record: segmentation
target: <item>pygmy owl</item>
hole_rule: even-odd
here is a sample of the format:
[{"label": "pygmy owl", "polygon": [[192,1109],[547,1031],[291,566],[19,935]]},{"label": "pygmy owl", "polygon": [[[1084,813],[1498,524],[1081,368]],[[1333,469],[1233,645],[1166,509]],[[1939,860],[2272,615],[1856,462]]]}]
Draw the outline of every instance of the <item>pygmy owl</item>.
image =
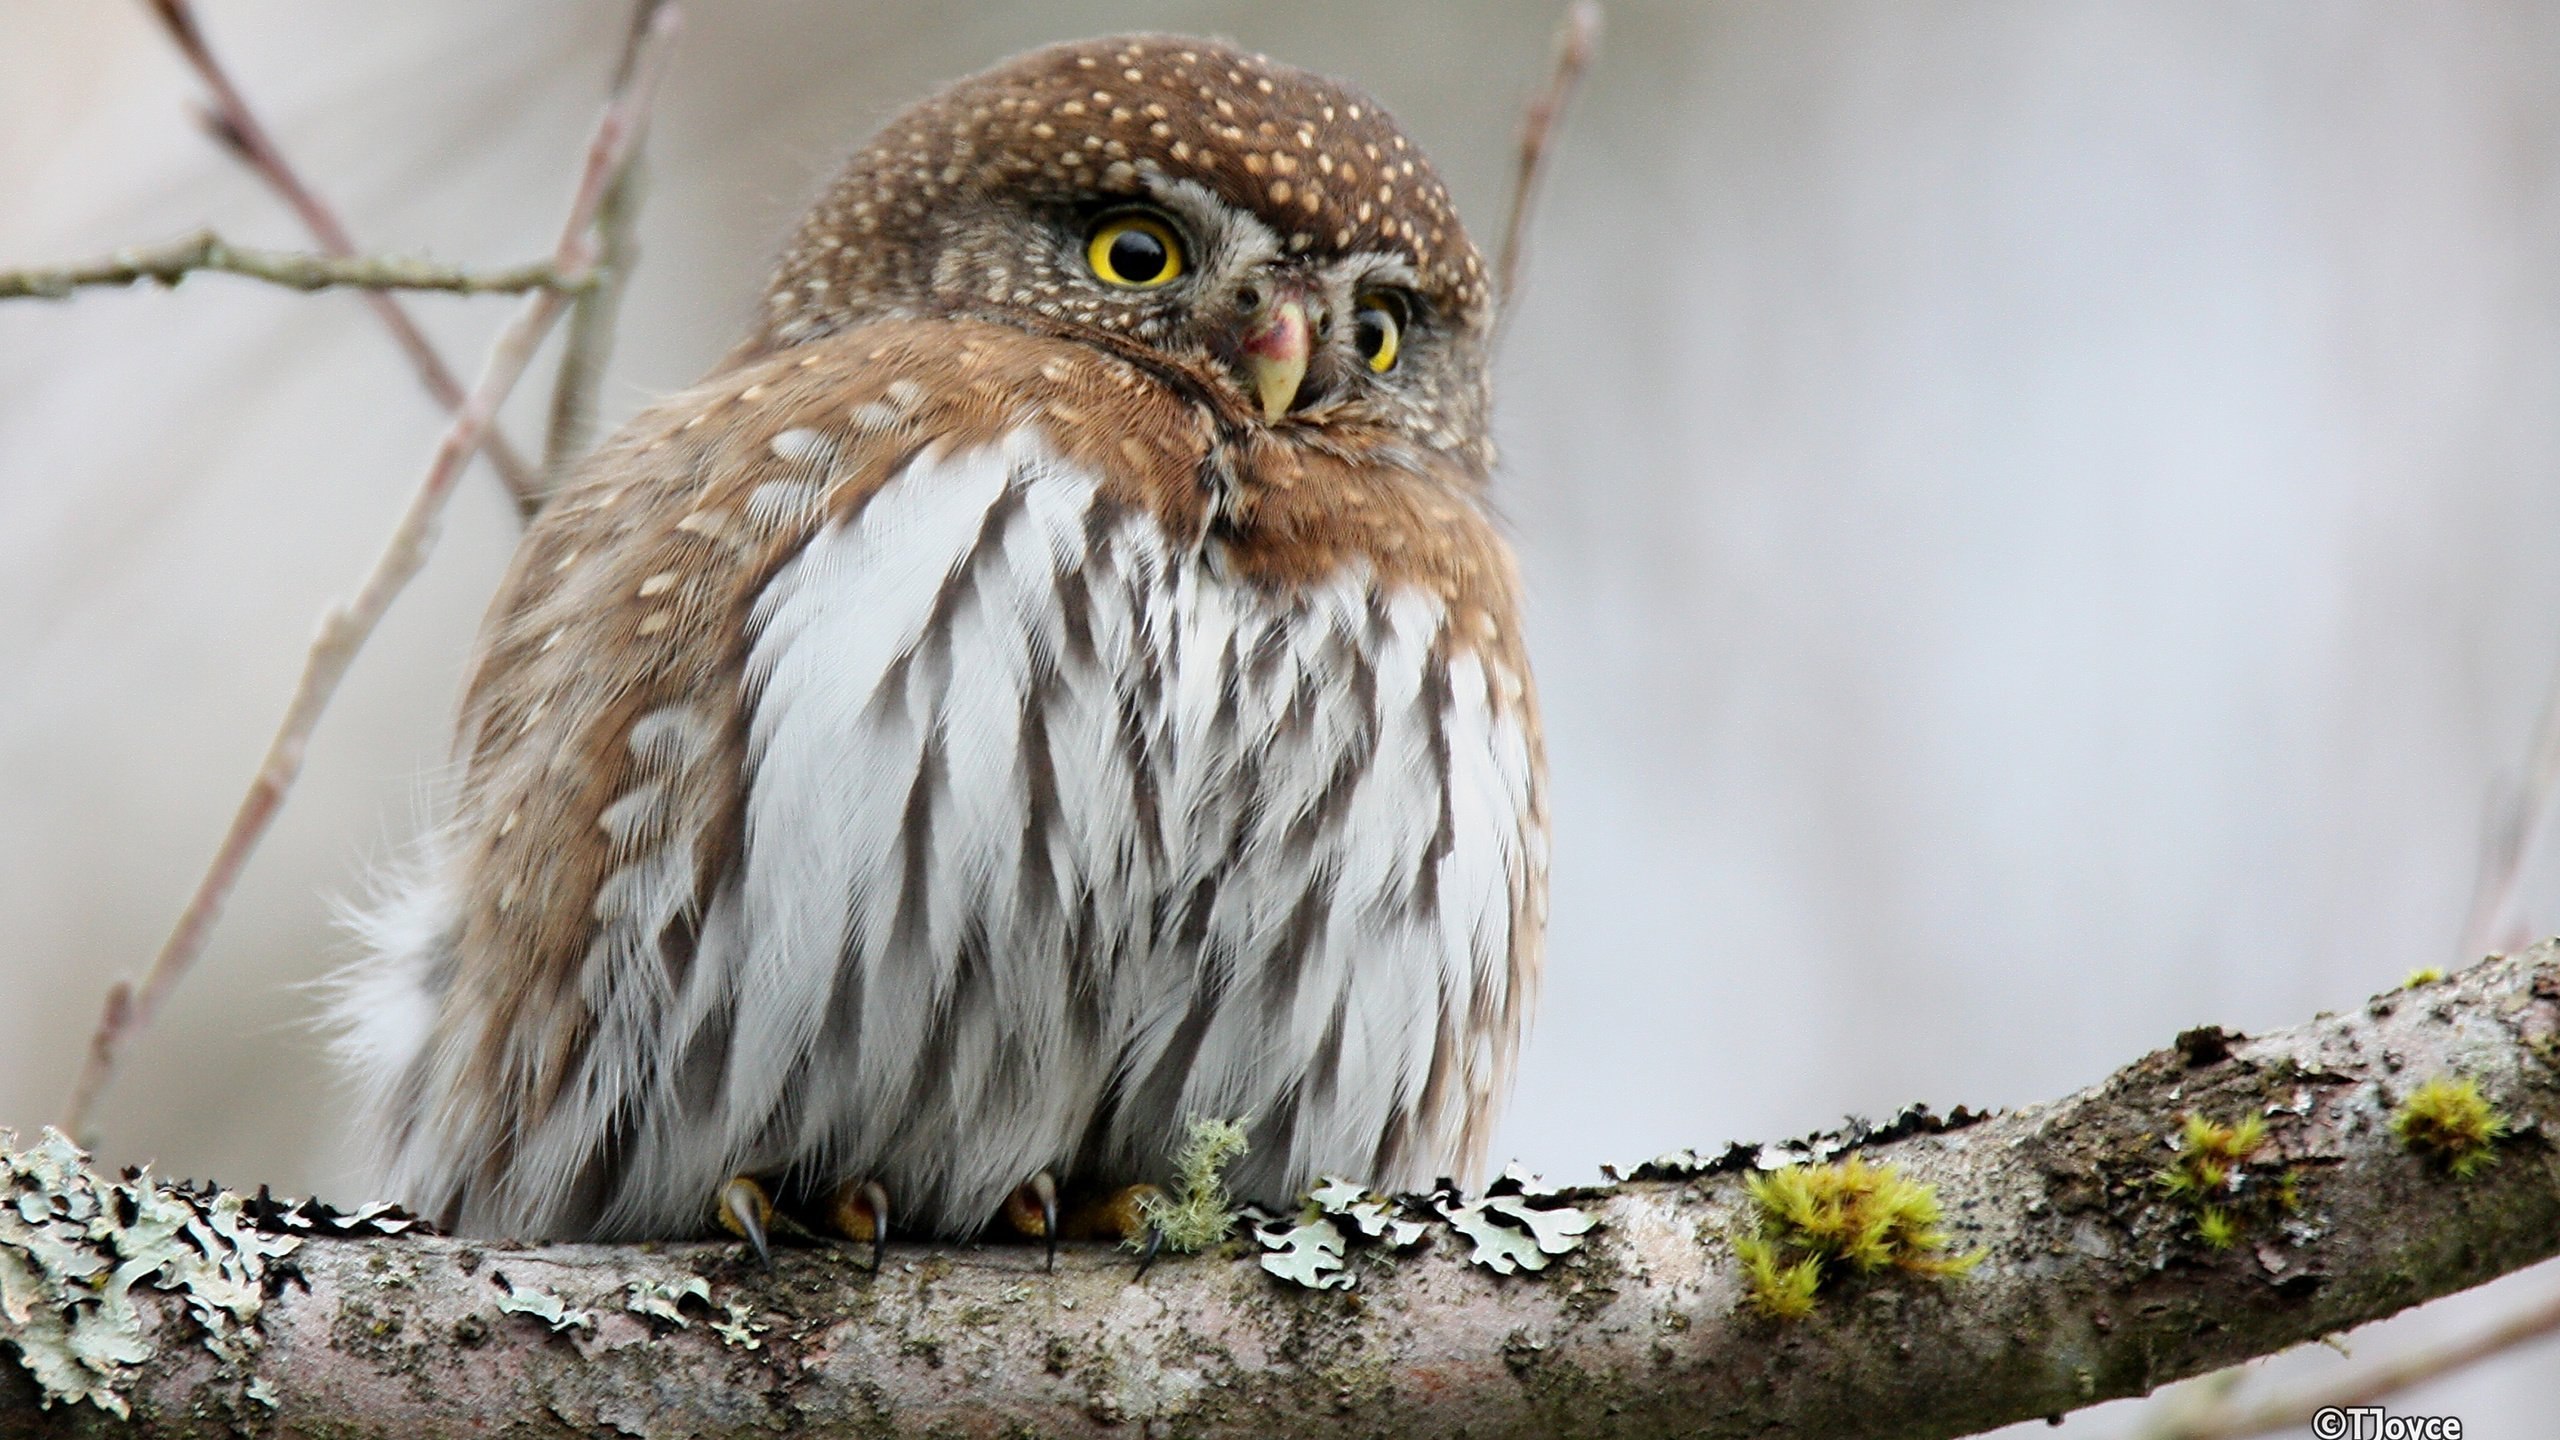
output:
[{"label": "pygmy owl", "polygon": [[1489,277],[1431,166],[1390,117],[1357,89],[1212,42],[1145,35],[1051,47],[954,84],[888,123],[799,224],[748,338],[699,385],[649,408],[588,460],[531,527],[483,629],[461,709],[450,817],[374,913],[341,1009],[392,1195],[461,1232],[536,1238],[673,1238],[727,1222],[759,1240],[769,1201],[875,1243],[888,1229],[964,1238],[1003,1214],[1052,1241],[1076,1207],[1164,1177],[1193,1117],[1241,1118],[1252,1147],[1227,1178],[1238,1195],[1282,1206],[1320,1174],[1409,1189],[1480,1168],[1539,975],[1546,857],[1541,748],[1510,556],[1487,509]]}]

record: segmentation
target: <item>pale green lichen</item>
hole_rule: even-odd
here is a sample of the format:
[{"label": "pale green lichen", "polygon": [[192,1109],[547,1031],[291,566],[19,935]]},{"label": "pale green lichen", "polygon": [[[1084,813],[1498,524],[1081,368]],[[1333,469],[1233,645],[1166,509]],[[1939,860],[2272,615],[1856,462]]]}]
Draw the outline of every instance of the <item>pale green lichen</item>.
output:
[{"label": "pale green lichen", "polygon": [[1355,1182],[1327,1177],[1307,1192],[1294,1223],[1269,1223],[1257,1229],[1256,1237],[1266,1252],[1258,1258],[1263,1269],[1278,1278],[1311,1289],[1351,1288],[1356,1278],[1347,1266],[1347,1254],[1355,1237],[1386,1241],[1389,1249],[1401,1249],[1418,1242],[1424,1226],[1401,1217],[1397,1200],[1373,1194]]},{"label": "pale green lichen", "polygon": [[[1143,1217],[1154,1230],[1162,1250],[1180,1254],[1196,1253],[1224,1240],[1233,1227],[1237,1215],[1224,1183],[1224,1171],[1249,1150],[1243,1125],[1226,1119],[1196,1118],[1190,1122],[1188,1139],[1176,1158],[1176,1171],[1170,1193],[1145,1195],[1140,1202]],[[1133,1249],[1145,1244],[1144,1235],[1129,1237]]]},{"label": "pale green lichen", "polygon": [[709,1327],[727,1346],[761,1351],[764,1342],[761,1337],[771,1329],[770,1324],[753,1319],[753,1310],[744,1303],[732,1301],[725,1306],[725,1317],[712,1319]]},{"label": "pale green lichen", "polygon": [[514,1286],[501,1275],[500,1282],[504,1290],[496,1305],[501,1314],[524,1314],[544,1322],[554,1334],[577,1330],[592,1335],[596,1329],[597,1317],[593,1310],[570,1306],[563,1296],[536,1288]]},{"label": "pale green lichen", "polygon": [[1542,1271],[1556,1258],[1578,1249],[1596,1222],[1585,1211],[1551,1201],[1551,1191],[1515,1171],[1509,1171],[1474,1202],[1441,1204],[1440,1213],[1449,1226],[1473,1243],[1467,1259],[1501,1274]]},{"label": "pale green lichen", "polygon": [[2509,1133],[2511,1122],[2484,1097],[2475,1079],[2439,1076],[2425,1082],[2409,1095],[2392,1117],[2392,1128],[2405,1145],[2459,1180],[2470,1178],[2496,1161],[2495,1144]]},{"label": "pale green lichen", "polygon": [[1306,1193],[1296,1216],[1263,1221],[1253,1232],[1266,1253],[1259,1257],[1262,1268],[1279,1278],[1312,1289],[1351,1288],[1356,1278],[1348,1259],[1358,1249],[1383,1257],[1411,1250],[1427,1239],[1434,1216],[1471,1243],[1466,1260],[1504,1275],[1545,1271],[1555,1258],[1580,1249],[1597,1222],[1533,1178],[1511,1168],[1474,1200],[1447,1189],[1427,1197],[1388,1197],[1353,1182],[1327,1177]]},{"label": "pale green lichen", "polygon": [[689,1328],[690,1322],[682,1310],[683,1302],[689,1298],[699,1301],[707,1310],[713,1306],[708,1281],[699,1276],[687,1276],[681,1281],[633,1281],[626,1284],[625,1310],[679,1329]]},{"label": "pale green lichen", "polygon": [[1350,1288],[1356,1279],[1345,1265],[1347,1242],[1340,1228],[1330,1216],[1319,1215],[1287,1228],[1263,1232],[1261,1239],[1266,1251],[1260,1258],[1261,1267],[1278,1278],[1311,1289]]},{"label": "pale green lichen", "polygon": [[1894,1165],[1871,1166],[1860,1156],[1830,1165],[1791,1165],[1749,1178],[1745,1185],[1758,1210],[1755,1229],[1735,1242],[1750,1302],[1765,1314],[1783,1320],[1809,1315],[1822,1288],[1843,1270],[1871,1274],[1890,1269],[1939,1279],[1963,1274],[1979,1262],[1981,1253],[1951,1254],[1934,1187],[1906,1179]]},{"label": "pale green lichen", "polygon": [[0,1130],[0,1303],[0,1342],[10,1346],[43,1392],[44,1403],[86,1401],[123,1418],[130,1414],[120,1386],[154,1353],[148,1310],[131,1293],[140,1284],[181,1295],[210,1352],[226,1365],[243,1365],[256,1351],[268,1264],[299,1249],[299,1239],[261,1234],[244,1218],[242,1197],[221,1191],[206,1199],[171,1191],[143,1173],[126,1182],[106,1181],[90,1170],[86,1154],[50,1127],[37,1145],[19,1151],[13,1134]]},{"label": "pale green lichen", "polygon": [[1384,1246],[1389,1251],[1403,1251],[1418,1245],[1428,1231],[1424,1222],[1405,1217],[1400,1201],[1371,1191],[1355,1182],[1327,1177],[1307,1194],[1308,1203],[1350,1229],[1345,1232]]}]

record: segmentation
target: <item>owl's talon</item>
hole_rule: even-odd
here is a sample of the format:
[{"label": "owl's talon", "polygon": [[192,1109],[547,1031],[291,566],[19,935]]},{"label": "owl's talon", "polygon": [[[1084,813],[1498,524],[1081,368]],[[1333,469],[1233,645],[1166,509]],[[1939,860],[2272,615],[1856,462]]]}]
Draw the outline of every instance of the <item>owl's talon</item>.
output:
[{"label": "owl's talon", "polygon": [[751,1244],[763,1268],[772,1269],[772,1256],[767,1230],[776,1215],[773,1202],[763,1186],[751,1177],[738,1175],[725,1182],[719,1191],[716,1208],[717,1217],[722,1227]]},{"label": "owl's talon", "polygon": [[885,1187],[876,1180],[847,1181],[836,1188],[828,1208],[827,1219],[837,1235],[857,1242],[868,1240],[871,1246],[871,1268],[876,1273],[882,1268],[890,1225],[890,1203]]},{"label": "owl's talon", "polygon": [[1142,1279],[1161,1252],[1165,1240],[1162,1228],[1150,1220],[1145,1226],[1132,1282]]},{"label": "owl's talon", "polygon": [[1018,1188],[1006,1201],[1003,1214],[1017,1234],[1043,1240],[1046,1248],[1045,1269],[1054,1272],[1060,1226],[1057,1186],[1053,1174],[1043,1169]]}]

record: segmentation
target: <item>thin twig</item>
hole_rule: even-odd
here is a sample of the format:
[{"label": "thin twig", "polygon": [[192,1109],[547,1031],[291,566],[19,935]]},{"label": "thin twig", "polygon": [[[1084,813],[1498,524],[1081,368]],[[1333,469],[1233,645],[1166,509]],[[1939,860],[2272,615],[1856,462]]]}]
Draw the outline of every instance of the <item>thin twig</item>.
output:
[{"label": "thin twig", "polygon": [[1507,303],[1516,291],[1526,234],[1553,137],[1566,108],[1594,54],[1601,29],[1601,9],[1595,0],[1576,0],[1567,9],[1555,32],[1553,66],[1546,86],[1530,101],[1522,120],[1516,176],[1496,269],[1499,297]]},{"label": "thin twig", "polygon": [[2560,676],[2555,678],[2538,717],[2525,770],[2500,798],[2487,835],[2457,958],[2467,961],[2488,953],[2511,951],[2532,941],[2516,911],[2516,894],[2531,842],[2550,811],[2555,791],[2560,791]]},{"label": "thin twig", "polygon": [[[292,208],[323,251],[343,259],[362,253],[342,221],[291,165],[214,54],[194,12],[192,0],[146,0],[208,90],[212,107],[203,119],[214,138],[256,173]],[[362,297],[407,356],[432,397],[448,411],[458,411],[464,399],[462,384],[403,306],[388,293],[369,291]],[[500,430],[491,426],[480,440],[480,449],[514,496],[521,512],[530,517],[536,505],[539,477]]]},{"label": "thin twig", "polygon": [[2189,1423],[2174,1426],[2162,1433],[2161,1440],[2240,1440],[2309,1427],[2319,1412],[2372,1406],[2386,1398],[2560,1331],[2560,1289],[2468,1337],[2369,1367],[2330,1384],[2241,1411],[2211,1411]]},{"label": "thin twig", "polygon": [[[645,189],[644,134],[635,136],[625,161],[606,190],[597,210],[599,269],[597,283],[579,295],[567,322],[563,352],[553,389],[545,446],[543,483],[546,493],[557,489],[568,467],[589,449],[595,429],[598,398],[611,350],[621,302],[638,255],[634,234]],[[665,0],[635,0],[622,51],[611,82],[615,90],[627,84],[644,38]]]},{"label": "thin twig", "polygon": [[[150,1023],[173,988],[200,955],[233,888],[301,769],[310,737],[335,690],[389,605],[425,561],[442,507],[497,411],[570,299],[565,290],[533,290],[493,346],[479,380],[464,398],[403,515],[353,598],[325,614],[290,704],[217,853],[139,987],[121,979],[111,988],[87,1058],[69,1099],[62,1128],[76,1135],[84,1129],[126,1042]],[[551,262],[562,276],[584,278],[597,263],[593,216],[656,90],[680,15],[671,4],[658,13],[628,84],[612,98],[590,141],[584,170]]]},{"label": "thin twig", "polygon": [[[438,291],[469,295],[571,288],[550,261],[483,270],[394,256],[339,256],[233,245],[209,230],[160,244],[120,248],[104,256],[71,265],[0,271],[0,298],[63,298],[84,287],[123,287],[146,281],[172,287],[190,273],[209,271],[233,274],[305,292],[337,288]],[[581,295],[592,292],[602,280],[598,274],[576,289]]]}]

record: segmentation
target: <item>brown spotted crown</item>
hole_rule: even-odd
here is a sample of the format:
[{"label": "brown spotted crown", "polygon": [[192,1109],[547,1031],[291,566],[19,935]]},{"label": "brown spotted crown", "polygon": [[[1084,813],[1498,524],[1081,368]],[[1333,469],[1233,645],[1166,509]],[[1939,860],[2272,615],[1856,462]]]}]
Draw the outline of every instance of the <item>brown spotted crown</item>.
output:
[{"label": "brown spotted crown", "polygon": [[[1027,214],[1062,227],[1115,201],[1160,198],[1169,190],[1196,192],[1258,219],[1278,253],[1312,260],[1373,255],[1398,266],[1404,283],[1452,330],[1480,335],[1491,319],[1486,269],[1430,162],[1377,103],[1351,86],[1215,42],[1150,34],[1045,47],[954,84],[891,121],[855,158],[802,224],[775,277],[755,350],[776,349],[882,316],[962,313],[1025,305],[1078,321],[1098,317],[1007,221]],[[1141,319],[1114,327],[1159,343],[1168,329]]]}]

